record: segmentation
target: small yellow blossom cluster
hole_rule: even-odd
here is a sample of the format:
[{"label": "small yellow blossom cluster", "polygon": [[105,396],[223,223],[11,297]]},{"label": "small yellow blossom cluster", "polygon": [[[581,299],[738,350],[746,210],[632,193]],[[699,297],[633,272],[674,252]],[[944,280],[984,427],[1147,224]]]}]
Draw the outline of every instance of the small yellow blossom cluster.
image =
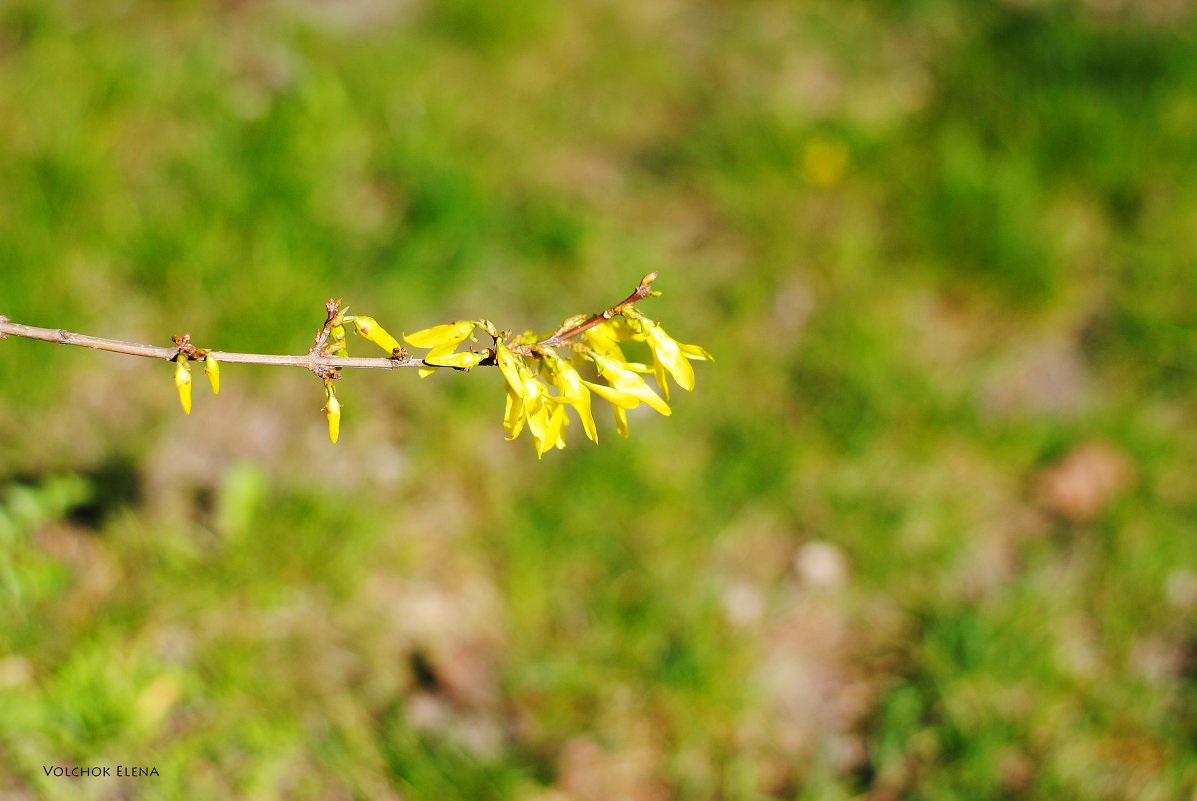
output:
[{"label": "small yellow blossom cluster", "polygon": [[[539,457],[550,448],[564,448],[568,406],[575,410],[589,439],[597,443],[598,436],[591,408],[591,392],[611,403],[619,433],[628,437],[627,411],[643,403],[664,415],[672,413],[667,403],[641,378],[641,373],[654,373],[660,390],[669,396],[666,372],[686,391],[694,387],[694,371],[688,360],[710,360],[710,355],[699,346],[677,343],[660,326],[629,306],[609,318],[599,315],[586,323],[572,317],[554,334],[539,336],[530,333],[512,338],[498,333],[488,321],[459,321],[403,336],[410,345],[431,349],[424,363],[467,370],[479,364],[497,364],[505,380],[506,398],[504,428],[510,441],[528,428]],[[652,354],[653,366],[628,361],[619,342],[646,341]],[[484,352],[458,351],[457,346],[471,336],[475,328],[488,332],[494,340],[494,347]],[[576,366],[585,362],[591,362],[601,383],[584,379]],[[576,328],[581,342],[560,336]],[[560,357],[555,348],[572,350],[572,359]]]},{"label": "small yellow blossom cluster", "polygon": [[[501,332],[488,320],[461,320],[402,335],[409,345],[429,351],[421,358],[409,358],[405,347],[372,317],[346,314],[339,301],[328,301],[328,317],[308,355],[318,357],[306,365],[323,380],[329,437],[334,444],[338,439],[342,408],[333,386],[342,368],[337,360],[348,357],[347,333],[350,329],[386,352],[388,360],[353,360],[384,363],[346,366],[417,367],[422,379],[444,367],[467,372],[478,366],[497,366],[505,381],[506,403],[503,424],[508,440],[516,439],[526,427],[540,458],[548,449],[565,447],[569,407],[579,416],[586,437],[597,443],[598,435],[592,412],[592,393],[611,404],[618,433],[628,437],[627,411],[643,404],[668,417],[669,378],[686,390],[693,390],[695,376],[691,361],[712,359],[702,347],[676,342],[661,326],[634,307],[637,301],[660,294],[650,289],[656,274],[651,272],[628,298],[599,314],[568,317],[556,331],[546,334]],[[191,379],[189,361],[202,359],[214,393],[219,393],[219,365],[211,353],[193,347],[187,335],[177,338],[175,381],[184,410],[191,413]],[[621,345],[631,342],[646,343],[652,364],[629,361]],[[477,342],[476,331],[490,335],[492,347],[480,350],[462,344]],[[659,394],[641,376],[653,373]],[[221,353],[223,359],[239,355]]]}]

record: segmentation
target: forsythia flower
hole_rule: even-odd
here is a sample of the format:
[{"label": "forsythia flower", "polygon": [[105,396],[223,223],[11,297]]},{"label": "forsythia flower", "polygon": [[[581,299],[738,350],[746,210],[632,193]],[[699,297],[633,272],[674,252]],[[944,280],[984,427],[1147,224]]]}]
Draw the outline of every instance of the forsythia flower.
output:
[{"label": "forsythia flower", "polygon": [[593,353],[592,357],[601,376],[608,381],[609,386],[604,386],[585,381],[583,383],[596,393],[609,401],[614,405],[624,409],[636,408],[642,401],[666,417],[672,413],[669,407],[635,372],[628,369],[627,365],[605,356]]},{"label": "forsythia flower", "polygon": [[[549,371],[551,381],[561,390],[561,395],[549,399],[558,403],[562,412],[565,404],[572,406],[577,410],[587,437],[597,443],[597,430],[592,416],[590,394],[578,372],[571,364],[550,351],[545,356],[545,363]],[[559,447],[564,447],[563,439]]]},{"label": "forsythia flower", "polygon": [[550,447],[564,447],[563,429],[567,422],[563,406],[548,403],[552,398],[548,395],[545,387],[522,358],[518,357],[500,342],[496,342],[496,361],[506,381],[507,401],[504,418],[504,427],[509,440],[517,438],[526,423],[533,438],[539,458]]},{"label": "forsythia flower", "polygon": [[218,396],[220,387],[220,377],[219,366],[216,360],[209,352],[205,358],[205,371],[214,394]]},{"label": "forsythia flower", "polygon": [[694,386],[694,372],[688,360],[711,360],[710,355],[700,347],[679,343],[668,335],[660,325],[644,317],[634,310],[630,310],[628,322],[648,344],[653,356],[653,370],[658,385],[669,399],[669,387],[664,375],[667,370],[684,390],[691,391]]},{"label": "forsythia flower", "polygon": [[181,404],[186,414],[189,415],[191,410],[191,375],[189,366],[185,355],[180,354],[177,358],[177,365],[175,373],[175,381],[179,394]]},{"label": "forsythia flower", "polygon": [[[424,362],[442,366],[465,367],[472,366],[483,359],[483,355],[471,363],[461,364],[443,360],[452,353],[459,344],[470,336],[475,326],[474,321],[456,321],[415,332],[411,335],[403,334],[403,338],[411,345],[422,348],[432,348],[424,358]],[[419,371],[420,377],[424,378],[436,371],[436,367],[421,367]]]},{"label": "forsythia flower", "polygon": [[390,355],[401,348],[400,343],[383,328],[377,322],[374,318],[367,316],[356,316],[348,319],[352,320],[359,334],[380,347]]}]

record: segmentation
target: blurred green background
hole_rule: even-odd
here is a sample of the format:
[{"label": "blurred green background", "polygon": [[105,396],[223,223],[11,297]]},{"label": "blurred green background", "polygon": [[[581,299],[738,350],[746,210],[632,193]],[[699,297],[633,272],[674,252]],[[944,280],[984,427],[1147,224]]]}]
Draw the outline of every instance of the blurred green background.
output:
[{"label": "blurred green background", "polygon": [[[538,331],[619,300],[651,269],[665,295],[642,306],[677,338],[710,349],[693,393],[674,392],[672,418],[633,413],[626,442],[601,407],[597,447],[572,426],[570,447],[538,461],[527,439],[505,443],[498,371],[346,375],[341,443],[327,442],[319,381],[301,370],[226,366],[219,399],[197,385],[195,412],[182,416],[167,364],[12,338],[0,343],[0,799],[847,799],[1189,799],[1197,782],[1197,45],[1190,0],[784,2],[297,0],[6,0],[0,4],[0,311],[13,321],[161,344],[186,329],[202,347],[304,353],[331,295],[399,333],[468,316]],[[47,778],[54,766],[155,766],[156,778]]]}]

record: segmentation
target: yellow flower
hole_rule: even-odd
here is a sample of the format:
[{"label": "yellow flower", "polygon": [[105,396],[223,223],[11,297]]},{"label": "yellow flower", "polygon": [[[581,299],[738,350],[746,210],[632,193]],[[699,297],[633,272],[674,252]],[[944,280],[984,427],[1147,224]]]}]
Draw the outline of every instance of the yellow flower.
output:
[{"label": "yellow flower", "polygon": [[592,416],[590,394],[578,372],[569,362],[563,360],[554,353],[550,352],[545,355],[545,363],[549,370],[552,381],[561,391],[560,396],[550,396],[551,401],[572,406],[577,410],[587,437],[597,443],[597,430]]},{"label": "yellow flower", "polygon": [[380,326],[374,318],[367,316],[356,316],[345,319],[353,321],[358,333],[387,352],[388,356],[400,349],[400,343],[396,340],[385,329]]},{"label": "yellow flower", "polygon": [[220,387],[220,377],[219,366],[216,360],[209,352],[205,358],[205,372],[208,378],[214,394],[218,396]]},{"label": "yellow flower", "polygon": [[669,388],[665,376],[667,370],[679,385],[688,391],[693,389],[695,377],[694,372],[688,361],[690,359],[710,360],[710,355],[700,347],[679,343],[668,335],[660,325],[646,318],[635,310],[629,310],[627,324],[639,332],[647,342],[653,355],[653,370],[658,385],[669,399]]},{"label": "yellow flower", "polygon": [[504,376],[507,396],[504,418],[504,428],[509,440],[515,439],[527,424],[539,457],[551,447],[564,448],[564,428],[568,423],[564,408],[564,396],[549,396],[545,386],[537,377],[523,357],[518,357],[501,342],[496,344],[496,362]]},{"label": "yellow flower", "polygon": [[189,415],[191,411],[191,375],[189,366],[185,355],[180,354],[177,358],[177,365],[175,373],[175,382],[179,395],[181,404],[186,414]]},{"label": "yellow flower", "polygon": [[335,444],[339,436],[339,426],[341,415],[341,405],[336,398],[335,392],[330,385],[326,387],[327,399],[326,405],[321,409],[326,412],[328,423],[330,441]]},{"label": "yellow flower", "polygon": [[517,357],[503,343],[496,343],[496,362],[505,378],[508,386],[527,407],[528,415],[534,414],[543,404],[546,394],[545,389],[522,359]]},{"label": "yellow flower", "polygon": [[[464,366],[439,360],[453,353],[458,344],[470,336],[475,326],[474,321],[457,321],[453,323],[440,325],[418,331],[410,335],[404,333],[403,338],[410,344],[416,347],[432,349],[424,358],[425,363],[447,366]],[[436,367],[421,367],[419,371],[420,377],[424,378],[436,371]]]},{"label": "yellow flower", "polygon": [[600,375],[609,382],[609,386],[604,386],[584,381],[585,385],[614,405],[627,409],[634,408],[643,402],[665,416],[672,414],[670,408],[638,375],[616,360],[594,353],[593,358]]}]

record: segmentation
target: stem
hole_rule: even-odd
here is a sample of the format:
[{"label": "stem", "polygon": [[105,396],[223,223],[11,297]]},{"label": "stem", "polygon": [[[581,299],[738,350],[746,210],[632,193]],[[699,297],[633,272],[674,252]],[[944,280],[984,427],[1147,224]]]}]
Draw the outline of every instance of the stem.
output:
[{"label": "stem", "polygon": [[[0,335],[8,335],[129,355],[171,361],[181,352],[178,347],[161,347],[75,333],[62,329],[43,328],[14,323],[4,316],[0,316]],[[422,359],[410,358],[406,359],[322,356],[318,355],[282,355],[228,352],[212,350],[211,354],[218,362],[311,368],[316,367],[340,367],[378,369],[392,369],[424,366]]]}]

